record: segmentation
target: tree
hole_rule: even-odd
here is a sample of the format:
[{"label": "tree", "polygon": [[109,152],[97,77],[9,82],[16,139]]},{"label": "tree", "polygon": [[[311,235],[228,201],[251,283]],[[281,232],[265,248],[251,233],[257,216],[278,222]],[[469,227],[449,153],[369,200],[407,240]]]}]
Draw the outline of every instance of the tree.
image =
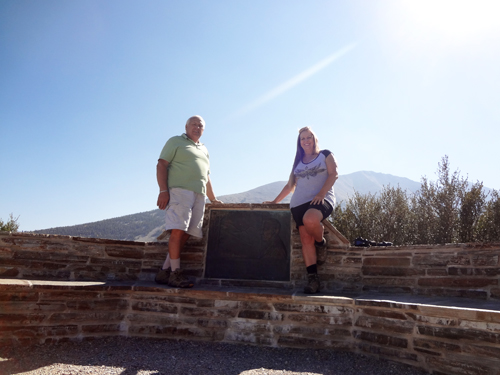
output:
[{"label": "tree", "polygon": [[436,183],[422,176],[420,189],[414,194],[410,194],[400,188],[384,187],[379,196],[370,194],[362,195],[356,191],[343,206],[336,205],[332,221],[336,228],[352,242],[357,236],[376,241],[389,241],[397,245],[492,241],[500,241],[500,192],[493,190],[490,200],[484,191],[482,181],[470,185],[467,178],[461,177],[458,170],[451,173],[448,157],[444,156],[438,166]]},{"label": "tree", "polygon": [[483,186],[482,182],[477,182],[468,189],[464,190],[461,196],[461,203],[459,216],[459,226],[458,230],[459,236],[459,241],[463,243],[468,242],[475,242],[480,240],[479,227],[480,218],[483,213],[485,207],[487,195],[483,190]]},{"label": "tree", "polygon": [[494,190],[491,194],[491,198],[485,204],[483,212],[479,218],[477,226],[478,239],[482,241],[500,241],[500,191]]},{"label": "tree", "polygon": [[12,213],[9,216],[9,221],[5,222],[1,219],[0,220],[0,231],[4,231],[17,232],[19,226],[18,222],[19,216],[15,219]]},{"label": "tree", "polygon": [[414,217],[411,210],[410,204],[410,198],[406,190],[401,189],[401,187],[395,187],[385,186],[380,194],[379,201],[380,210],[379,215],[379,235],[376,241],[389,241],[399,245],[409,244],[413,243],[413,227]]}]

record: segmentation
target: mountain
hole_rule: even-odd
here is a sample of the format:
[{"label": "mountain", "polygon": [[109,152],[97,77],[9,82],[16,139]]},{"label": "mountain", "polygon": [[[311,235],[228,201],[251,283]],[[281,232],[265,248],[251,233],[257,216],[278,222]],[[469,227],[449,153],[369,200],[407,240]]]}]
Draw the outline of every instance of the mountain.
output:
[{"label": "mountain", "polygon": [[[346,175],[340,175],[334,186],[337,203],[346,202],[349,198],[353,196],[355,191],[364,194],[370,193],[374,194],[382,190],[384,186],[400,187],[404,190],[411,192],[416,192],[420,187],[420,183],[411,180],[407,178],[394,176],[392,175],[366,171],[362,171]],[[254,189],[241,193],[220,196],[219,199],[227,203],[261,203],[264,201],[273,199],[279,194],[287,181],[278,181],[258,187]],[[289,203],[291,197],[290,193],[281,203]]]},{"label": "mountain", "polygon": [[[89,223],[71,226],[52,228],[34,231],[32,233],[67,235],[72,236],[136,241],[155,241],[157,236],[163,231],[164,212],[160,210],[155,210]],[[374,194],[380,191],[385,185],[395,187],[399,185],[404,191],[415,192],[420,188],[420,183],[405,178],[374,172],[362,171],[340,176],[334,186],[337,203],[345,202],[356,191],[362,194],[370,193]],[[261,203],[268,200],[272,200],[279,194],[287,181],[277,181],[245,192],[220,196],[219,199],[226,203]],[[289,195],[280,203],[289,203],[291,195]]]}]

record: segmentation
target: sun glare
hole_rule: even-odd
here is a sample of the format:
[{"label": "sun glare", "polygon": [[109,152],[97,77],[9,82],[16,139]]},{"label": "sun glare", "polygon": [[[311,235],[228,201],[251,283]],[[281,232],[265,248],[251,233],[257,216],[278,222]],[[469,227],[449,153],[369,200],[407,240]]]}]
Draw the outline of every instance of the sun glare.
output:
[{"label": "sun glare", "polygon": [[487,34],[499,28],[500,10],[500,0],[409,0],[405,2],[411,16],[419,28],[426,29],[430,32],[434,33],[438,33],[449,38],[458,39],[467,39],[476,37],[481,34]]}]

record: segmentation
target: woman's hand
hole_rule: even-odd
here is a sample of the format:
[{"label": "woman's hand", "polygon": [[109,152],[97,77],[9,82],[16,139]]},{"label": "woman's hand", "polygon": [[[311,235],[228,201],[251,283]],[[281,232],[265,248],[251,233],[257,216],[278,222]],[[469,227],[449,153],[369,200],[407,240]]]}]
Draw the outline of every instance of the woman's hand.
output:
[{"label": "woman's hand", "polygon": [[325,194],[318,193],[312,200],[311,203],[313,205],[317,205],[322,204],[324,203],[325,195]]}]

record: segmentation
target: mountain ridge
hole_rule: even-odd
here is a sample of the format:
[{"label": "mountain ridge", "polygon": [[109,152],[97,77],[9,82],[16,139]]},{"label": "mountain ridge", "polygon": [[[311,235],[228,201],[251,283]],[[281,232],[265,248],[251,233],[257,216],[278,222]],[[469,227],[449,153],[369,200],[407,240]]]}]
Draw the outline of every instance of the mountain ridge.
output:
[{"label": "mountain ridge", "polygon": [[[148,242],[155,241],[157,236],[163,231],[164,212],[158,209],[147,211],[99,221],[70,226],[51,228],[33,231],[33,233],[67,235],[71,236],[127,240]],[[345,175],[341,175],[334,186],[337,203],[346,202],[356,191],[362,194],[376,194],[386,186],[399,186],[404,190],[415,193],[420,187],[420,183],[406,178],[375,172],[361,171]],[[287,181],[276,181],[244,192],[219,196],[218,199],[226,203],[261,203],[268,200],[272,200],[279,194]],[[289,203],[291,194],[281,201],[281,203]]]}]

